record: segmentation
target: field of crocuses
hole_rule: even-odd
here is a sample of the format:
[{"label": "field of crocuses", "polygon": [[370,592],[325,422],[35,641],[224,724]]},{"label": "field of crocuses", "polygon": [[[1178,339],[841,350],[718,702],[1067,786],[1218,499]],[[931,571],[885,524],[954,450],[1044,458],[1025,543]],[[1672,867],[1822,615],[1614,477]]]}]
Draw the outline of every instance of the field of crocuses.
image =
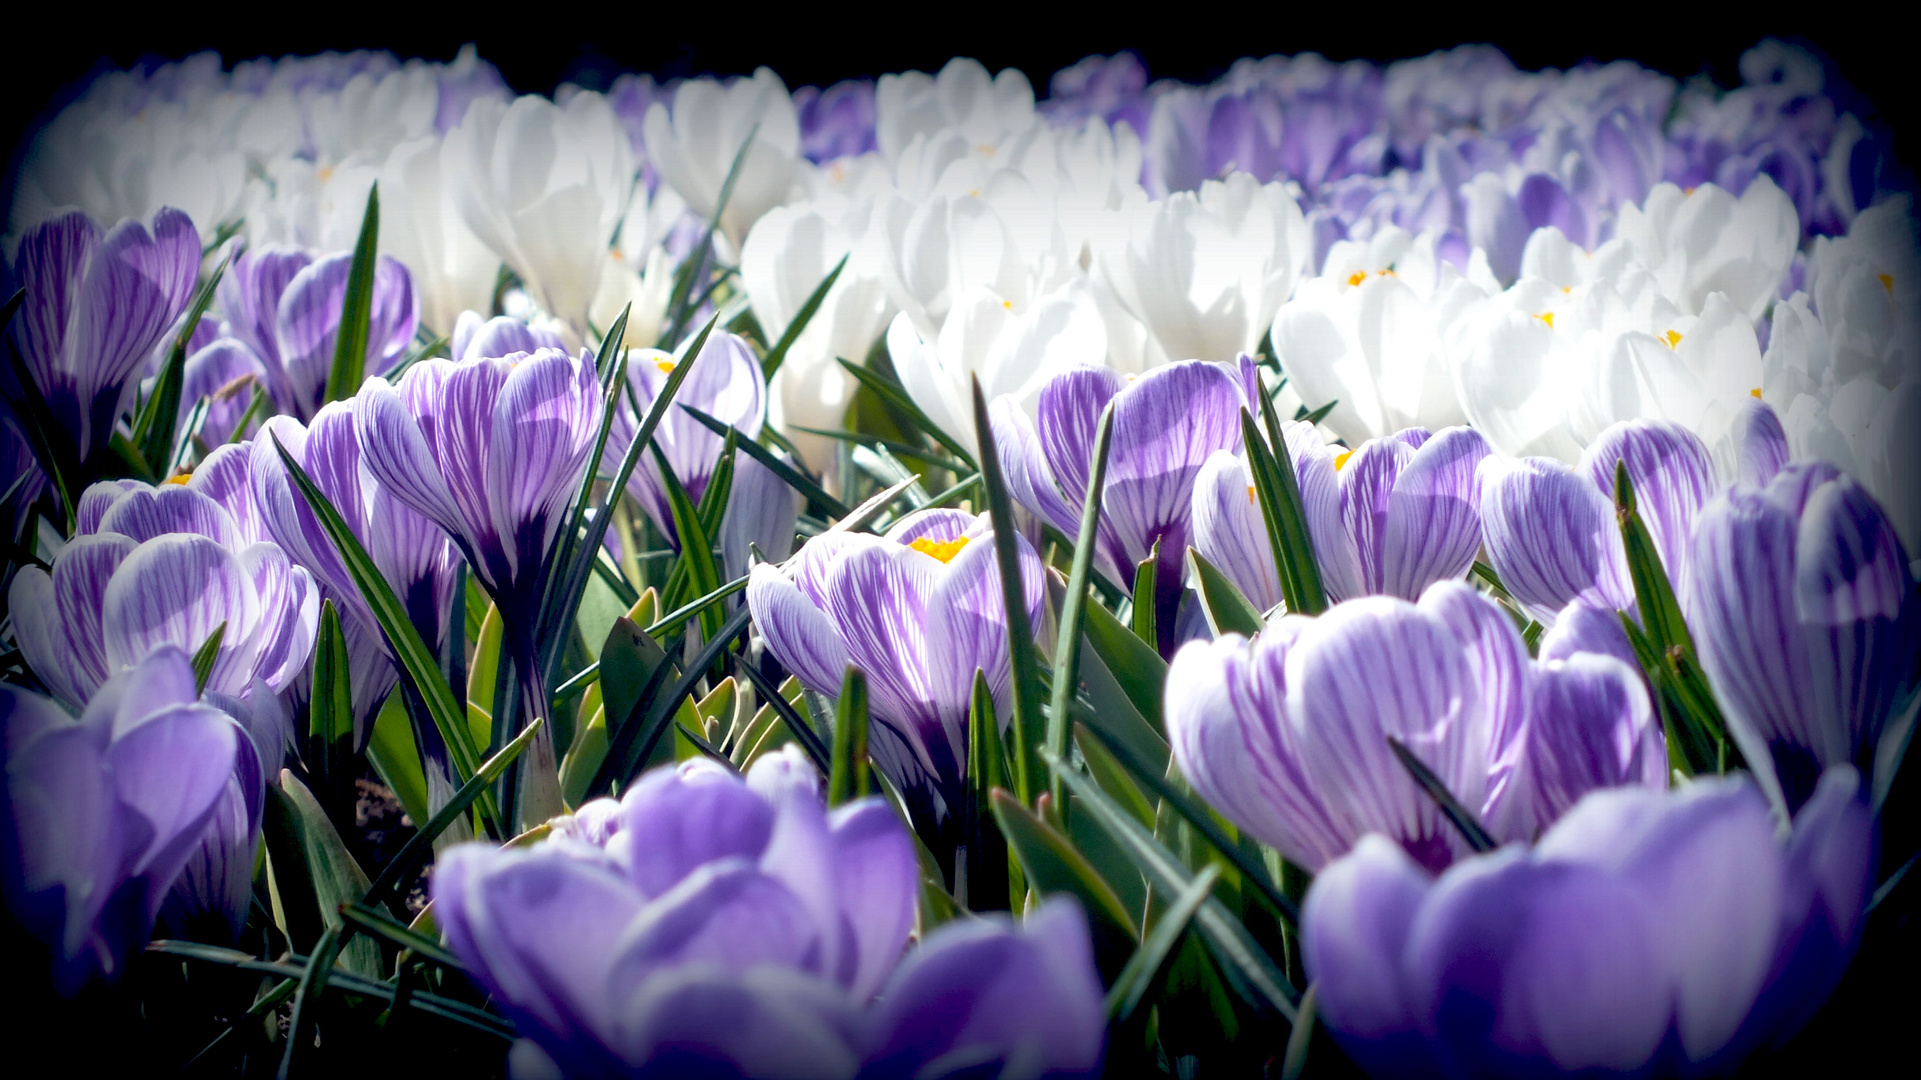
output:
[{"label": "field of crocuses", "polygon": [[1674,78],[1626,61],[1526,72],[1488,45],[1379,64],[1306,54],[1240,60],[1207,85],[1152,79],[1137,55],[1093,56],[1036,83],[974,62],[792,90],[776,71],[659,81],[644,73],[522,97],[470,46],[447,64],[365,52],[227,62],[213,52],[102,73],[28,134],[8,183],[0,397],[0,794],[11,1033],[72,1071],[146,1075],[879,1078],[1809,1075],[1900,1050],[1897,1017],[1913,1018],[1921,790],[1910,750],[1921,694],[1921,274],[1913,183],[1884,124],[1845,108],[1831,63],[1772,39],[1741,55],[1738,86]]}]

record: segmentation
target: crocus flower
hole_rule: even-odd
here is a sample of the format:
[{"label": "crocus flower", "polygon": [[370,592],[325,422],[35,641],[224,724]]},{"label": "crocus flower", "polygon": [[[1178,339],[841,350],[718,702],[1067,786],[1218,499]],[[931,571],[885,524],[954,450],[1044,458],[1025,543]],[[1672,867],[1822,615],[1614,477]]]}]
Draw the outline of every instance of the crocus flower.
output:
[{"label": "crocus flower", "polygon": [[[22,569],[8,592],[18,643],[28,663],[58,699],[79,710],[115,672],[168,645],[192,654],[221,623],[226,627],[207,682],[208,689],[240,698],[253,693],[257,679],[276,694],[303,672],[318,620],[319,594],[306,570],[292,563],[282,549],[251,531],[209,492],[233,480],[229,469],[216,467],[181,484],[148,485],[132,481],[104,482],[88,489],[77,508],[78,532],[56,558],[50,573],[33,566]],[[244,460],[230,451],[229,464]]]},{"label": "crocus flower", "polygon": [[956,56],[933,75],[917,71],[881,75],[875,88],[876,142],[880,154],[891,163],[900,159],[917,137],[930,138],[947,129],[957,130],[972,146],[996,148],[1007,138],[1032,126],[1035,116],[1033,86],[1018,68],[1009,67],[992,76],[978,60]]},{"label": "crocus flower", "polygon": [[[283,447],[300,464],[335,511],[341,515],[405,607],[410,620],[425,641],[434,646],[444,637],[458,559],[441,528],[379,484],[363,465],[351,401],[324,405],[306,428],[291,417],[272,417],[250,447],[252,488],[266,534],[316,579],[324,596],[340,611],[352,672],[358,745],[364,745],[372,719],[396,679],[384,634],[332,542],[288,474],[276,447]],[[437,742],[437,730],[421,733]]]},{"label": "crocus flower", "polygon": [[863,80],[845,80],[823,89],[810,86],[794,90],[792,97],[798,120],[800,153],[817,165],[839,158],[859,155],[875,150],[875,91],[873,82]]},{"label": "crocus flower", "polygon": [[1548,458],[1489,458],[1481,465],[1481,519],[1489,560],[1512,596],[1529,614],[1544,622],[1577,597],[1614,610],[1632,610],[1636,602],[1613,505],[1616,465],[1625,462],[1642,519],[1678,596],[1692,568],[1689,543],[1700,508],[1719,487],[1707,446],[1685,427],[1665,422],[1634,421],[1609,427],[1588,449],[1574,469]]},{"label": "crocus flower", "polygon": [[1224,181],[1204,180],[1197,193],[1177,192],[1158,202],[1133,198],[1121,209],[1121,230],[1115,241],[1095,253],[1101,271],[1126,309],[1139,319],[1167,358],[1223,360],[1241,353],[1252,354],[1312,257],[1313,242],[1300,208],[1279,183],[1261,184],[1245,173],[1234,173]]},{"label": "crocus flower", "polygon": [[[1332,602],[1377,592],[1414,600],[1433,582],[1464,576],[1481,546],[1478,465],[1489,453],[1484,439],[1470,428],[1453,427],[1436,434],[1414,427],[1337,454],[1306,424],[1287,420],[1282,423],[1324,587]],[[1264,611],[1283,599],[1271,545],[1244,458],[1230,451],[1217,449],[1207,460],[1194,484],[1193,546]]]},{"label": "crocus flower", "polygon": [[[13,254],[9,277],[26,290],[23,302],[7,331],[25,369],[71,446],[61,448],[63,471],[76,469],[108,444],[139,366],[184,312],[190,300],[200,261],[199,239],[188,216],[170,208],[154,214],[151,230],[138,220],[125,220],[106,230],[82,212],[71,211],[26,230]],[[6,397],[19,404],[28,398],[10,374],[0,381]]]},{"label": "crocus flower", "polygon": [[12,685],[0,686],[0,730],[4,730],[5,892],[11,914],[48,946],[54,988],[69,998],[96,977],[115,981],[123,974],[128,954],[145,943],[172,886],[224,804],[246,736],[230,716],[197,702],[193,671],[184,652],[164,647],[106,682],[77,721],[54,702]]},{"label": "crocus flower", "polygon": [[1396,737],[1442,779],[1454,796],[1506,836],[1529,837],[1585,791],[1603,785],[1664,783],[1665,751],[1638,673],[1611,656],[1588,654],[1536,664],[1503,610],[1460,582],[1442,582],[1429,588],[1418,603],[1373,596],[1338,604],[1320,617],[1285,616],[1249,642],[1234,634],[1185,646],[1170,666],[1166,692],[1167,727],[1175,760],[1195,790],[1242,828],[1300,866],[1316,871],[1338,858],[1370,831],[1385,833],[1421,865],[1437,871],[1467,852],[1461,838],[1396,759],[1386,739]]},{"label": "crocus flower", "polygon": [[1823,768],[1852,763],[1882,791],[1891,778],[1875,757],[1885,738],[1901,739],[1901,726],[1912,723],[1917,657],[1921,655],[1921,610],[1905,549],[1882,511],[1857,482],[1822,463],[1790,464],[1764,488],[1725,491],[1699,513],[1691,538],[1694,574],[1682,599],[1699,654],[1726,715],[1730,732],[1750,763],[1771,764],[1790,808],[1808,799]]},{"label": "crocus flower", "polygon": [[918,873],[910,839],[881,799],[866,799],[829,812],[820,803],[818,774],[791,750],[758,761],[745,780],[710,761],[696,761],[647,773],[618,801],[599,799],[556,823],[555,837],[523,852],[468,845],[443,856],[433,882],[436,912],[451,947],[533,1043],[515,1055],[576,1076],[665,1076],[719,1070],[735,1076],[854,1076],[866,1061],[894,1076],[943,1057],[1020,1064],[1034,1074],[1091,1071],[1099,1062],[1103,1010],[1083,919],[1071,904],[1047,904],[1019,931],[984,920],[934,933],[901,964],[914,922]]},{"label": "crocus flower", "polygon": [[[967,725],[976,672],[984,673],[1004,728],[1010,721],[1011,674],[1003,595],[990,518],[933,508],[904,517],[884,536],[836,532],[809,541],[784,570],[765,563],[752,569],[746,601],[771,652],[811,690],[834,698],[850,662],[867,674],[874,725],[871,748],[876,765],[906,799],[917,827],[935,850],[952,850],[960,826],[954,815],[964,793]],[[1029,626],[1038,625],[1044,590],[1041,560],[1024,538],[1018,538]]]},{"label": "crocus flower", "polygon": [[1236,366],[1195,361],[1164,365],[1129,383],[1108,368],[1076,367],[1052,378],[1041,389],[1032,415],[1013,397],[997,398],[992,407],[992,419],[1010,495],[1068,536],[1078,536],[1100,415],[1112,402],[1114,429],[1104,486],[1095,567],[1119,588],[1131,591],[1136,567],[1160,547],[1155,596],[1136,601],[1154,603],[1163,650],[1171,649],[1185,571],[1186,550],[1192,540],[1191,516],[1195,485],[1210,452],[1239,448],[1241,420],[1256,373],[1244,355]]},{"label": "crocus flower", "polygon": [[552,330],[503,315],[487,319],[470,309],[459,312],[450,341],[450,357],[457,362],[493,357],[504,357],[519,353],[531,353],[544,349],[566,349],[563,339]]},{"label": "crocus flower", "polygon": [[[684,80],[674,90],[671,112],[663,102],[650,106],[644,124],[649,161],[696,215],[709,219],[719,208],[721,229],[736,251],[754,222],[769,209],[785,201],[798,172],[801,133],[795,105],[779,75],[762,66],[749,77],[723,81],[706,78]],[[726,207],[719,207],[720,192],[744,146],[745,151]]]},{"label": "crocus flower", "polygon": [[[216,288],[228,335],[197,352],[189,361],[190,379],[204,366],[216,366],[230,380],[250,373],[272,397],[276,411],[307,420],[321,406],[334,360],[337,336],[352,259],[351,251],[322,256],[301,248],[270,246],[241,253]],[[412,346],[418,322],[411,274],[398,261],[382,256],[376,264],[365,371],[375,375],[397,363]],[[242,395],[234,415],[245,409],[249,396]],[[251,353],[251,370],[237,353]]]},{"label": "crocus flower", "polygon": [[1303,907],[1303,959],[1318,989],[1319,1015],[1351,1057],[1372,1075],[1536,1076],[1561,1073],[1636,1076],[1730,1072],[1753,1048],[1789,1038],[1831,992],[1858,943],[1873,877],[1873,822],[1857,773],[1845,766],[1829,771],[1783,841],[1760,791],[1743,777],[1703,779],[1674,792],[1627,789],[1590,794],[1530,849],[1515,845],[1456,864],[1435,879],[1394,844],[1374,835],[1318,875]]}]

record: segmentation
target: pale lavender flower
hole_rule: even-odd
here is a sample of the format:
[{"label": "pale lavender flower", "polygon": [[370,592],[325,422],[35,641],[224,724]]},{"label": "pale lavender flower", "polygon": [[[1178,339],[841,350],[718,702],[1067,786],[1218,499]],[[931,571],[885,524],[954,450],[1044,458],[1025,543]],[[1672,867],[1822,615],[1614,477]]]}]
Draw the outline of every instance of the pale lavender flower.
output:
[{"label": "pale lavender flower", "polygon": [[77,721],[52,701],[10,685],[0,687],[0,738],[4,738],[4,889],[11,914],[48,947],[54,989],[69,998],[97,977],[115,982],[124,972],[129,953],[146,942],[164,901],[216,816],[229,809],[240,755],[252,751],[245,734],[225,712],[197,702],[193,671],[184,652],[164,647],[105,683]]},{"label": "pale lavender flower", "polygon": [[[27,229],[14,252],[9,277],[25,289],[24,303],[5,332],[61,431],[72,444],[58,448],[65,469],[77,469],[107,445],[141,364],[188,307],[201,258],[198,236],[188,216],[170,208],[157,212],[150,228],[135,219],[104,229],[81,211],[72,211]],[[0,388],[17,409],[26,394],[11,374],[0,376]]]},{"label": "pale lavender flower", "polygon": [[[964,795],[967,725],[976,672],[984,673],[1004,729],[1010,721],[1011,674],[1003,594],[990,518],[934,508],[906,516],[885,535],[831,533],[808,542],[784,570],[765,563],[752,569],[746,599],[770,651],[810,689],[833,698],[850,663],[867,674],[874,728],[871,745],[876,766],[904,796],[920,830],[935,850],[950,850],[958,837],[957,809]],[[1024,538],[1018,538],[1029,626],[1038,625],[1044,590],[1041,560]]]},{"label": "pale lavender flower", "polygon": [[1124,51],[1110,56],[1090,56],[1069,67],[1057,71],[1050,79],[1048,97],[1036,107],[1055,126],[1078,127],[1090,118],[1097,118],[1111,125],[1126,121],[1139,136],[1148,131],[1155,88],[1149,88],[1147,67],[1134,52]]},{"label": "pale lavender flower", "polygon": [[30,666],[56,697],[78,710],[114,673],[169,645],[192,654],[221,623],[226,627],[207,682],[208,689],[236,697],[249,696],[259,684],[277,694],[304,671],[318,620],[319,593],[309,575],[273,543],[261,540],[250,499],[230,511],[213,493],[245,497],[245,482],[235,483],[234,466],[244,466],[244,448],[234,447],[181,484],[148,485],[133,481],[103,482],[88,489],[77,508],[78,532],[55,559],[50,573],[33,566],[22,569],[8,591],[18,644]]},{"label": "pale lavender flower", "polygon": [[1303,958],[1318,991],[1319,1016],[1353,1059],[1372,1075],[1536,1076],[1567,1073],[1630,1077],[1730,1072],[1753,1049],[1789,1038],[1831,992],[1858,943],[1873,879],[1873,821],[1858,774],[1844,765],[1826,774],[1784,842],[1757,787],[1740,777],[1702,779],[1675,792],[1629,789],[1590,794],[1529,850],[1517,845],[1457,863],[1436,879],[1380,835],[1365,837],[1350,855],[1321,870],[1303,906]]},{"label": "pale lavender flower", "polygon": [[1078,536],[1100,414],[1112,402],[1114,425],[1097,535],[1095,569],[1123,591],[1131,592],[1137,565],[1159,549],[1155,596],[1138,601],[1154,603],[1162,650],[1171,653],[1185,576],[1186,549],[1192,541],[1191,518],[1196,481],[1212,451],[1240,449],[1242,412],[1259,390],[1252,362],[1244,356],[1234,365],[1187,361],[1161,366],[1130,382],[1109,368],[1074,368],[1046,382],[1031,414],[1015,398],[1005,396],[992,403],[991,418],[1009,492],[1017,502],[1069,536]]},{"label": "pale lavender flower", "polygon": [[470,309],[458,315],[450,341],[452,360],[459,361],[511,356],[516,353],[531,353],[544,349],[566,349],[563,339],[551,329],[534,326],[520,320],[504,315],[486,319]]},{"label": "pale lavender flower", "polygon": [[867,80],[845,80],[823,89],[810,86],[799,87],[792,95],[799,122],[801,155],[818,165],[839,158],[859,155],[876,150],[875,119],[875,84]]},{"label": "pale lavender flower", "polygon": [[1638,510],[1678,596],[1690,578],[1689,543],[1700,508],[1720,487],[1707,446],[1689,430],[1670,422],[1637,420],[1616,424],[1599,434],[1574,468],[1548,458],[1488,458],[1481,467],[1481,517],[1488,558],[1509,592],[1526,612],[1545,623],[1577,597],[1614,610],[1635,611],[1635,598],[1613,504],[1616,466],[1624,461],[1634,489]]},{"label": "pale lavender flower", "polygon": [[1702,509],[1691,536],[1694,575],[1682,598],[1698,653],[1727,718],[1729,731],[1752,766],[1772,769],[1791,809],[1809,797],[1824,768],[1851,763],[1883,791],[1894,763],[1876,759],[1884,741],[1898,747],[1913,719],[1921,645],[1921,601],[1909,572],[1908,554],[1881,509],[1857,482],[1822,463],[1788,465],[1764,488],[1735,488]]},{"label": "pale lavender flower", "polygon": [[1499,835],[1524,839],[1554,819],[1583,792],[1600,786],[1664,784],[1665,748],[1638,673],[1611,655],[1580,653],[1562,661],[1533,662],[1507,614],[1461,582],[1438,582],[1418,603],[1372,596],[1338,605],[1316,619],[1287,615],[1249,642],[1234,634],[1184,647],[1169,668],[1165,720],[1176,762],[1196,791],[1247,832],[1307,869],[1316,870],[1339,858],[1367,832],[1385,832],[1421,864],[1437,871],[1468,852],[1464,842],[1396,759],[1386,739],[1396,737],[1437,774],[1461,803],[1480,812]]},{"label": "pale lavender flower", "polygon": [[759,761],[745,779],[704,759],[647,773],[619,800],[599,799],[557,823],[554,837],[526,851],[464,846],[444,855],[434,877],[435,910],[450,947],[516,1022],[528,1040],[513,1052],[517,1061],[580,1076],[672,1076],[711,1072],[747,1076],[855,1076],[865,1063],[885,1076],[908,1073],[937,1060],[1019,1064],[1033,1074],[1089,1073],[1098,1066],[1105,1017],[1084,920],[1070,902],[1050,902],[1018,930],[982,920],[933,933],[902,962],[915,921],[918,871],[911,840],[882,799],[867,799],[830,811],[821,806],[818,774],[791,749]]},{"label": "pale lavender flower", "polygon": [[[1282,424],[1327,597],[1335,602],[1363,595],[1388,594],[1415,601],[1433,582],[1463,577],[1481,546],[1477,465],[1490,453],[1484,439],[1472,429],[1457,426],[1435,434],[1413,427],[1345,452],[1325,444],[1311,425],[1290,421]],[[1272,548],[1244,458],[1230,451],[1214,451],[1194,483],[1193,545],[1263,611],[1283,601]]]}]

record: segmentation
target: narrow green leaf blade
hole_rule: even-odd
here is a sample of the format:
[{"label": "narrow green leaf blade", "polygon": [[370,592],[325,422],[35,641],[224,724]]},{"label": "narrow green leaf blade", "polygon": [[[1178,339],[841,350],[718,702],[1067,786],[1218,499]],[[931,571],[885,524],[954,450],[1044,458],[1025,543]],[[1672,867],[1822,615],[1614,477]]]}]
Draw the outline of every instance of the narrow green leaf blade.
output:
[{"label": "narrow green leaf blade", "polygon": [[1042,701],[1034,635],[1029,620],[1019,546],[1021,541],[1001,467],[984,392],[976,375],[972,380],[973,417],[981,455],[980,471],[994,531],[994,541],[1002,586],[1011,668],[1011,722],[1015,745],[1012,777],[1014,790],[1023,804],[1032,805],[1039,765],[1032,761],[1041,730],[1039,710]]},{"label": "narrow green leaf blade", "polygon": [[1171,902],[1111,986],[1106,999],[1110,1024],[1125,1024],[1137,1010],[1151,988],[1160,981],[1176,944],[1208,897],[1220,874],[1219,865],[1210,863],[1202,868],[1193,879]]},{"label": "narrow green leaf blade", "polygon": [[[1089,604],[1089,590],[1107,465],[1111,446],[1114,412],[1111,402],[1101,411],[1080,526],[1061,612],[1053,666],[1053,681],[1045,745],[1057,756],[1066,758],[1069,735],[1068,710],[1080,679],[1079,666],[1084,617]],[[1065,815],[1068,809],[1063,789],[1057,777],[1049,782],[1053,803]]]},{"label": "narrow green leaf blade", "polygon": [[378,183],[370,189],[348,276],[340,322],[336,334],[334,355],[325,390],[325,401],[344,400],[354,396],[364,381],[376,269],[379,220]]},{"label": "narrow green leaf blade", "polygon": [[195,293],[182,327],[156,381],[154,389],[133,426],[133,442],[156,479],[164,479],[172,464],[176,420],[181,400],[188,343],[212,300],[217,285],[233,257],[230,251]]},{"label": "narrow green leaf blade", "polygon": [[1143,642],[1099,604],[1088,604],[1084,615],[1087,641],[1127,698],[1143,718],[1158,732],[1165,732],[1162,721],[1163,699],[1167,665],[1155,649]]},{"label": "narrow green leaf blade", "polygon": [[1018,803],[1006,791],[997,789],[990,794],[992,813],[1033,888],[1043,894],[1068,894],[1079,900],[1091,923],[1102,968],[1109,973],[1118,971],[1140,937],[1138,928],[1115,891],[1073,844],[1033,811]]},{"label": "narrow green leaf blade", "polygon": [[866,676],[856,667],[849,665],[844,675],[842,687],[836,706],[836,717],[827,803],[832,808],[863,797],[870,793],[869,760],[869,708]]},{"label": "narrow green leaf blade", "polygon": [[922,431],[951,453],[971,471],[978,467],[973,456],[967,449],[924,413],[900,384],[863,365],[855,364],[840,358],[837,362],[858,381],[887,403],[911,418]]},{"label": "narrow green leaf blade", "polygon": [[1260,632],[1265,624],[1261,613],[1219,569],[1214,566],[1191,546],[1187,553],[1189,565],[1198,583],[1199,596],[1210,628],[1216,637],[1229,633],[1250,637]]},{"label": "narrow green leaf blade", "polygon": [[228,624],[224,619],[209,634],[192,656],[191,664],[195,677],[197,691],[204,692],[223,643]]},{"label": "narrow green leaf blade", "polygon": [[1156,607],[1157,570],[1160,551],[1160,541],[1157,537],[1153,550],[1137,566],[1132,591],[1133,601],[1131,613],[1130,628],[1137,637],[1151,646],[1157,646]]},{"label": "narrow green leaf blade", "polygon": [[843,256],[810,294],[777,342],[768,352],[763,361],[763,372],[766,379],[771,382],[790,348],[814,317],[829,292],[846,266],[851,253]]},{"label": "narrow green leaf blade", "polygon": [[1414,754],[1396,736],[1388,735],[1387,741],[1397,759],[1427,796],[1434,801],[1443,813],[1462,835],[1475,852],[1484,853],[1497,849],[1499,844],[1481,823],[1475,813],[1460,803],[1458,799],[1446,786],[1445,782]]}]

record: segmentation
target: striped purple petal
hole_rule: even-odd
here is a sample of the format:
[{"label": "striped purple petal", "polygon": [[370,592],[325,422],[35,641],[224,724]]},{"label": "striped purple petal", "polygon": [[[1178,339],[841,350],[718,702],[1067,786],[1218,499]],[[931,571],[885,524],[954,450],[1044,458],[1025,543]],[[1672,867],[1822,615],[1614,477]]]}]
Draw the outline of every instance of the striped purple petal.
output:
[{"label": "striped purple petal", "polygon": [[835,624],[794,584],[773,567],[764,564],[753,569],[745,595],[756,626],[772,652],[807,688],[830,697],[838,694],[849,657]]},{"label": "striped purple petal", "polygon": [[102,633],[102,610],[110,580],[137,545],[120,534],[80,535],[66,545],[50,573],[31,566],[20,569],[8,593],[17,643],[29,665],[55,695],[75,709],[83,707],[116,668],[110,667]]},{"label": "striped purple petal", "polygon": [[1463,577],[1482,545],[1477,466],[1490,452],[1484,437],[1469,427],[1453,427],[1426,438],[1426,432],[1414,429],[1423,438],[1394,480],[1380,534],[1381,550],[1376,558],[1381,592],[1415,600],[1433,582]]},{"label": "striped purple petal", "polygon": [[1196,478],[1192,511],[1193,547],[1222,572],[1254,604],[1265,612],[1283,601],[1271,544],[1248,470],[1242,458],[1227,450],[1218,450],[1209,456]]},{"label": "striped purple petal", "polygon": [[1637,420],[1617,424],[1605,430],[1586,448],[1578,468],[1611,503],[1614,498],[1616,465],[1624,462],[1634,488],[1638,512],[1649,532],[1678,595],[1688,574],[1687,551],[1699,509],[1719,488],[1708,447],[1693,432],[1672,422]]},{"label": "striped purple petal", "polygon": [[1611,503],[1586,477],[1560,462],[1545,458],[1506,459],[1489,457],[1481,464],[1481,514],[1485,547],[1492,564],[1511,595],[1533,617],[1547,623],[1570,601],[1581,598],[1618,611],[1633,607],[1633,591],[1626,575],[1625,558]]},{"label": "striped purple petal", "polygon": [[121,495],[101,517],[98,532],[117,533],[139,542],[174,533],[194,534],[205,537],[224,547],[237,547],[242,541],[240,531],[231,514],[211,498],[184,485],[166,484],[156,487],[131,489]]}]

